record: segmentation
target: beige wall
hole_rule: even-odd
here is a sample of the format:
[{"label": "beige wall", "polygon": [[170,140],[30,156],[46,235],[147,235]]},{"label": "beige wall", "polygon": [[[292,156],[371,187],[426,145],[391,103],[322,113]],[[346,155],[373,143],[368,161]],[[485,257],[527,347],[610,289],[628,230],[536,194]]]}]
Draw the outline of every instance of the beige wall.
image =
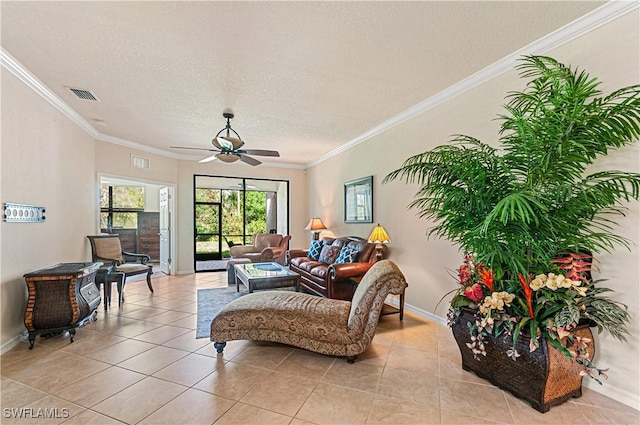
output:
[{"label": "beige wall", "polygon": [[[456,286],[450,273],[460,265],[461,253],[447,241],[426,239],[425,234],[430,224],[406,209],[417,188],[396,182],[381,185],[384,176],[401,165],[403,159],[447,142],[452,134],[468,134],[491,144],[496,143],[499,123],[493,120],[501,110],[506,92],[523,88],[523,83],[514,71],[502,75],[354,147],[347,151],[308,170],[309,202],[309,214],[320,216],[334,235],[354,235],[367,237],[374,224],[344,224],[342,190],[345,181],[369,175],[374,175],[374,221],[383,225],[391,237],[388,256],[399,264],[409,283],[406,300],[410,309],[443,322],[448,304],[444,302],[436,308],[438,301]],[[638,292],[640,286],[639,263],[639,204],[631,204],[628,216],[619,218],[619,233],[635,242],[631,252],[620,249],[612,255],[599,255],[602,278],[610,279],[606,284],[615,290],[615,298],[627,304],[632,317],[629,341],[625,344],[604,335],[596,337],[597,365],[610,368],[608,381],[601,387],[585,380],[585,384],[637,408],[639,400],[639,355],[640,351],[638,321],[640,306]],[[606,91],[639,82],[639,35],[637,13],[630,14],[565,45],[548,54],[568,64],[576,64],[607,83],[601,87]],[[633,147],[617,152],[598,164],[602,168],[640,172],[639,146],[637,142]]]},{"label": "beige wall", "polygon": [[290,181],[289,194],[290,200],[289,217],[291,240],[290,247],[306,247],[309,242],[307,232],[303,230],[308,221],[306,181],[306,170],[291,168],[274,168],[263,165],[254,167],[241,163],[224,164],[216,161],[201,164],[196,161],[179,161],[178,172],[177,214],[178,256],[177,273],[190,273],[194,271],[193,246],[193,174],[234,177],[248,177],[286,180]]},{"label": "beige wall", "polygon": [[94,140],[82,130],[11,74],[2,69],[1,166],[1,201],[45,206],[47,220],[43,223],[0,223],[1,250],[0,271],[1,317],[1,342],[3,352],[25,328],[23,323],[26,300],[26,287],[22,277],[25,273],[61,262],[85,261],[90,258],[88,245],[85,235],[92,233],[95,223],[95,215],[90,213],[97,209],[97,197],[95,192],[96,176],[94,168]]}]

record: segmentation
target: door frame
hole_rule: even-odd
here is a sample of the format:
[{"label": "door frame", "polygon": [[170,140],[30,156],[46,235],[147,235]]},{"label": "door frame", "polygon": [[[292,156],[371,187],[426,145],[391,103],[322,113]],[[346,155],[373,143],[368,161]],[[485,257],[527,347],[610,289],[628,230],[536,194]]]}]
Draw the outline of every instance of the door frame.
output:
[{"label": "door frame", "polygon": [[[194,196],[193,224],[194,223],[193,233],[194,237],[194,243],[193,247],[194,251],[194,268],[197,272],[196,261],[218,260],[222,259],[222,202],[200,202],[196,201]],[[197,231],[197,227],[196,206],[199,205],[217,206],[218,226],[218,253],[220,258],[212,258],[198,257],[197,248],[197,239],[199,235],[206,235],[215,236],[216,234],[211,233],[207,233],[199,234]]]},{"label": "door frame", "polygon": [[[176,185],[172,183],[159,181],[150,180],[134,177],[103,173],[97,173],[97,180],[95,188],[96,210],[95,209],[96,225],[96,234],[99,234],[101,230],[100,211],[100,190],[102,181],[111,179],[120,180],[132,183],[139,183],[143,185],[152,185],[160,187],[168,187],[171,198],[169,203],[170,225],[169,235],[170,237],[170,249],[169,256],[172,260],[169,266],[169,274],[176,274],[175,263],[177,256],[177,249],[176,240],[177,242],[176,225],[177,223],[175,210],[176,202],[175,204]],[[88,253],[90,258],[90,247],[87,245]]]},{"label": "door frame", "polygon": [[[197,177],[212,178],[221,178],[238,180],[242,180],[242,186],[240,190],[244,199],[247,191],[246,187],[247,181],[263,181],[283,183],[286,185],[286,229],[285,234],[290,234],[291,206],[290,202],[291,194],[291,183],[289,179],[270,178],[248,177],[223,175],[201,174],[193,174],[192,187],[192,201],[194,234],[193,241],[193,268],[195,273],[208,272],[211,270],[197,270],[197,264],[195,248],[195,213],[197,181]],[[247,241],[246,226],[243,224],[243,241]],[[243,202],[243,220],[245,219],[246,211],[245,212],[246,204],[247,203]],[[220,231],[222,237],[222,222],[220,222]],[[220,237],[220,244],[222,243],[222,239]],[[222,220],[222,215],[220,215],[220,220]]]}]

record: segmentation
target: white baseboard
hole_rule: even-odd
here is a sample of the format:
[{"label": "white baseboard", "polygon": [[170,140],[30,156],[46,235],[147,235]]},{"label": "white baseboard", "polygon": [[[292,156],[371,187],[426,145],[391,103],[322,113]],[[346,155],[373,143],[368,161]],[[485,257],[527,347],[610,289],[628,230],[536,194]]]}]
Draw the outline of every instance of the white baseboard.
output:
[{"label": "white baseboard", "polygon": [[9,351],[14,348],[22,342],[24,338],[22,334],[18,334],[18,335],[6,342],[0,346],[0,355],[3,355]]}]

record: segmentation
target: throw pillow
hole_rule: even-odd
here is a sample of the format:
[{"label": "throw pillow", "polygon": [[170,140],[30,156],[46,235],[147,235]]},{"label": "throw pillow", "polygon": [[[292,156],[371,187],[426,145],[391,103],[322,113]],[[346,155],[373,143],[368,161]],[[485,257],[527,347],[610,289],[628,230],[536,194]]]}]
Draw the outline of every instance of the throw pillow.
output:
[{"label": "throw pillow", "polygon": [[307,256],[310,260],[318,261],[321,251],[323,245],[323,241],[319,240],[313,240],[310,245],[309,248]]},{"label": "throw pillow", "polygon": [[340,264],[351,263],[356,262],[359,251],[349,247],[343,246],[334,264]]},{"label": "throw pillow", "polygon": [[328,264],[333,264],[340,252],[341,247],[338,246],[326,245],[322,247],[322,249],[318,261]]}]

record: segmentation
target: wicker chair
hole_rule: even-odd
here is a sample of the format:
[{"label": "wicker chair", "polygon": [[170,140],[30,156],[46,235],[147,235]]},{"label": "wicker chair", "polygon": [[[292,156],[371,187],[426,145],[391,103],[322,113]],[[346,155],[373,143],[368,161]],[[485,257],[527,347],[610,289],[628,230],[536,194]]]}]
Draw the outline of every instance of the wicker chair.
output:
[{"label": "wicker chair", "polygon": [[[146,280],[150,291],[154,292],[151,280],[151,276],[153,272],[152,265],[146,263],[150,260],[149,255],[126,252],[122,250],[120,239],[118,234],[100,234],[102,235],[87,236],[90,242],[92,253],[92,261],[100,261],[114,266],[115,271],[123,273],[125,282],[128,277],[142,274],[146,274]],[[125,263],[125,256],[136,258],[140,262],[132,263]],[[105,285],[111,284],[111,282],[105,282]]]}]

